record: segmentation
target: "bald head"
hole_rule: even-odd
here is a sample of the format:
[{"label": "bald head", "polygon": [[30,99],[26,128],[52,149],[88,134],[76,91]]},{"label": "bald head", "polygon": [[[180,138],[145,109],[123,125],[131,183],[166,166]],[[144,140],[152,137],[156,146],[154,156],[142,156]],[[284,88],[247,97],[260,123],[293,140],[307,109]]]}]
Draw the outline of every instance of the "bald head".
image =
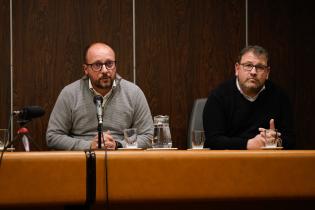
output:
[{"label": "bald head", "polygon": [[84,74],[89,78],[94,90],[104,96],[111,90],[114,81],[116,77],[116,63],[115,54],[112,48],[106,44],[97,42],[92,44],[87,47],[84,53],[84,64],[82,65]]},{"label": "bald head", "polygon": [[115,58],[115,53],[113,49],[108,45],[104,43],[100,42],[96,42],[91,44],[86,47],[83,53],[83,59],[84,63],[90,63],[88,62],[89,60],[89,56],[90,58],[91,54],[90,52],[95,50],[104,49],[105,49],[114,55]]}]

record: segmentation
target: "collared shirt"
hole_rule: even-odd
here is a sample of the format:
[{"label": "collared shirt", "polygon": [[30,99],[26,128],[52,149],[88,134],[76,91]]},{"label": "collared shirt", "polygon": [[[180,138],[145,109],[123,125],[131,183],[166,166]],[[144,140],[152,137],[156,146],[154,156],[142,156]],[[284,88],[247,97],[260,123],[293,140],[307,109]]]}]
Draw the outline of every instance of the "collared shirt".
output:
[{"label": "collared shirt", "polygon": [[244,99],[246,99],[251,102],[254,102],[258,97],[261,92],[265,89],[265,84],[261,89],[257,94],[256,96],[252,97],[249,96],[244,93],[240,87],[239,82],[237,77],[236,79],[236,85],[241,94],[246,98]]},{"label": "collared shirt", "polygon": [[111,90],[104,96],[103,96],[93,88],[90,78],[89,81],[89,88],[93,93],[95,95],[99,95],[103,97],[103,101],[102,106],[103,108],[106,102],[109,98],[112,92],[112,91],[116,86],[116,80],[113,81],[113,84]]}]

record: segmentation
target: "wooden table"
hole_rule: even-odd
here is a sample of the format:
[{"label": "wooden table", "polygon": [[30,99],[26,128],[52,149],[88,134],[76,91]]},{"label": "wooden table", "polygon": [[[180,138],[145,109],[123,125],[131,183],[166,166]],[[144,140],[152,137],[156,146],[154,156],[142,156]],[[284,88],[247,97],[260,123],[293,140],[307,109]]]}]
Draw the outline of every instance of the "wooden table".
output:
[{"label": "wooden table", "polygon": [[[184,207],[189,203],[204,203],[208,204],[212,202],[240,201],[248,202],[280,200],[285,202],[291,200],[302,201],[306,200],[314,204],[315,198],[315,150],[285,151],[234,151],[230,150],[218,151],[207,150],[203,151],[188,151],[184,150],[170,151],[144,151],[108,151],[105,162],[105,151],[96,151],[96,203],[101,205],[108,201],[111,206],[121,206],[132,203],[146,203],[147,205],[163,203],[170,203]],[[50,204],[60,205],[69,204],[84,204],[86,199],[86,157],[84,152],[9,152],[4,154],[0,170],[0,206],[14,206],[37,205],[46,206]]]}]

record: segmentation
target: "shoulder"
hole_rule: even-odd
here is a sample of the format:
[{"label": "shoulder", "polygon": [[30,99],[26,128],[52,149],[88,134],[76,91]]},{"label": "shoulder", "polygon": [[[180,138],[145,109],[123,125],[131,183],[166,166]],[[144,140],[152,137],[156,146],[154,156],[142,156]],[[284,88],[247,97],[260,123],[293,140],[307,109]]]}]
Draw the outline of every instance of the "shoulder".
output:
[{"label": "shoulder", "polygon": [[124,79],[121,79],[120,84],[122,87],[126,88],[130,88],[132,90],[139,90],[140,88],[134,83]]},{"label": "shoulder", "polygon": [[237,100],[239,96],[240,93],[238,91],[236,85],[236,79],[234,78],[228,80],[223,82],[210,92],[210,93],[207,100],[205,108],[206,107],[207,107],[211,109],[215,107],[216,108],[221,108],[225,107],[230,104],[233,104],[233,101]]},{"label": "shoulder", "polygon": [[211,91],[210,96],[221,97],[228,97],[232,95],[235,95],[235,91],[237,90],[236,83],[236,79],[234,78],[228,80],[223,82],[214,89]]},{"label": "shoulder", "polygon": [[133,110],[139,107],[148,106],[146,105],[147,103],[146,98],[144,94],[140,88],[135,84],[129,81],[123,79],[119,79],[119,80],[116,87],[113,91],[113,96],[111,102],[112,106],[117,108],[118,107],[125,110]]},{"label": "shoulder", "polygon": [[119,83],[117,86],[115,91],[114,92],[114,98],[117,103],[121,104],[121,103],[125,104],[129,104],[133,106],[135,106],[142,105],[147,103],[146,98],[143,92],[140,88],[140,87],[133,83],[124,79],[120,79]]},{"label": "shoulder", "polygon": [[73,94],[78,92],[78,90],[83,88],[86,84],[88,80],[82,78],[82,79],[77,80],[67,85],[63,88],[61,92],[69,94]]},{"label": "shoulder", "polygon": [[128,94],[129,95],[135,95],[142,94],[142,89],[141,91],[140,87],[133,83],[127,80],[123,79],[121,79],[119,84],[120,86],[121,91],[122,91]]},{"label": "shoulder", "polygon": [[88,80],[82,78],[82,79],[77,80],[65,86],[61,91],[59,95],[59,98],[64,100],[71,101],[77,100],[79,98],[83,98],[79,96],[82,96],[87,89],[88,91]]}]

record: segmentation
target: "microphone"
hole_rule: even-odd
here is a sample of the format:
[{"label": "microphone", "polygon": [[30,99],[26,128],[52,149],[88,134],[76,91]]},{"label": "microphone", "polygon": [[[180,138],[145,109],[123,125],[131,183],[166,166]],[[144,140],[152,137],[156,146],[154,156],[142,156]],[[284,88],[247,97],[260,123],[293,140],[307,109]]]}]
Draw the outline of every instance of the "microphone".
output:
[{"label": "microphone", "polygon": [[40,117],[44,115],[45,113],[44,109],[39,106],[27,106],[29,107],[24,107],[22,110],[18,111],[13,111],[13,115],[19,117],[17,118],[24,121],[28,121],[34,118]]},{"label": "microphone", "polygon": [[98,95],[96,95],[93,100],[96,106],[96,110],[97,114],[98,124],[101,125],[103,124],[103,111],[102,107],[103,97],[102,97]]}]

